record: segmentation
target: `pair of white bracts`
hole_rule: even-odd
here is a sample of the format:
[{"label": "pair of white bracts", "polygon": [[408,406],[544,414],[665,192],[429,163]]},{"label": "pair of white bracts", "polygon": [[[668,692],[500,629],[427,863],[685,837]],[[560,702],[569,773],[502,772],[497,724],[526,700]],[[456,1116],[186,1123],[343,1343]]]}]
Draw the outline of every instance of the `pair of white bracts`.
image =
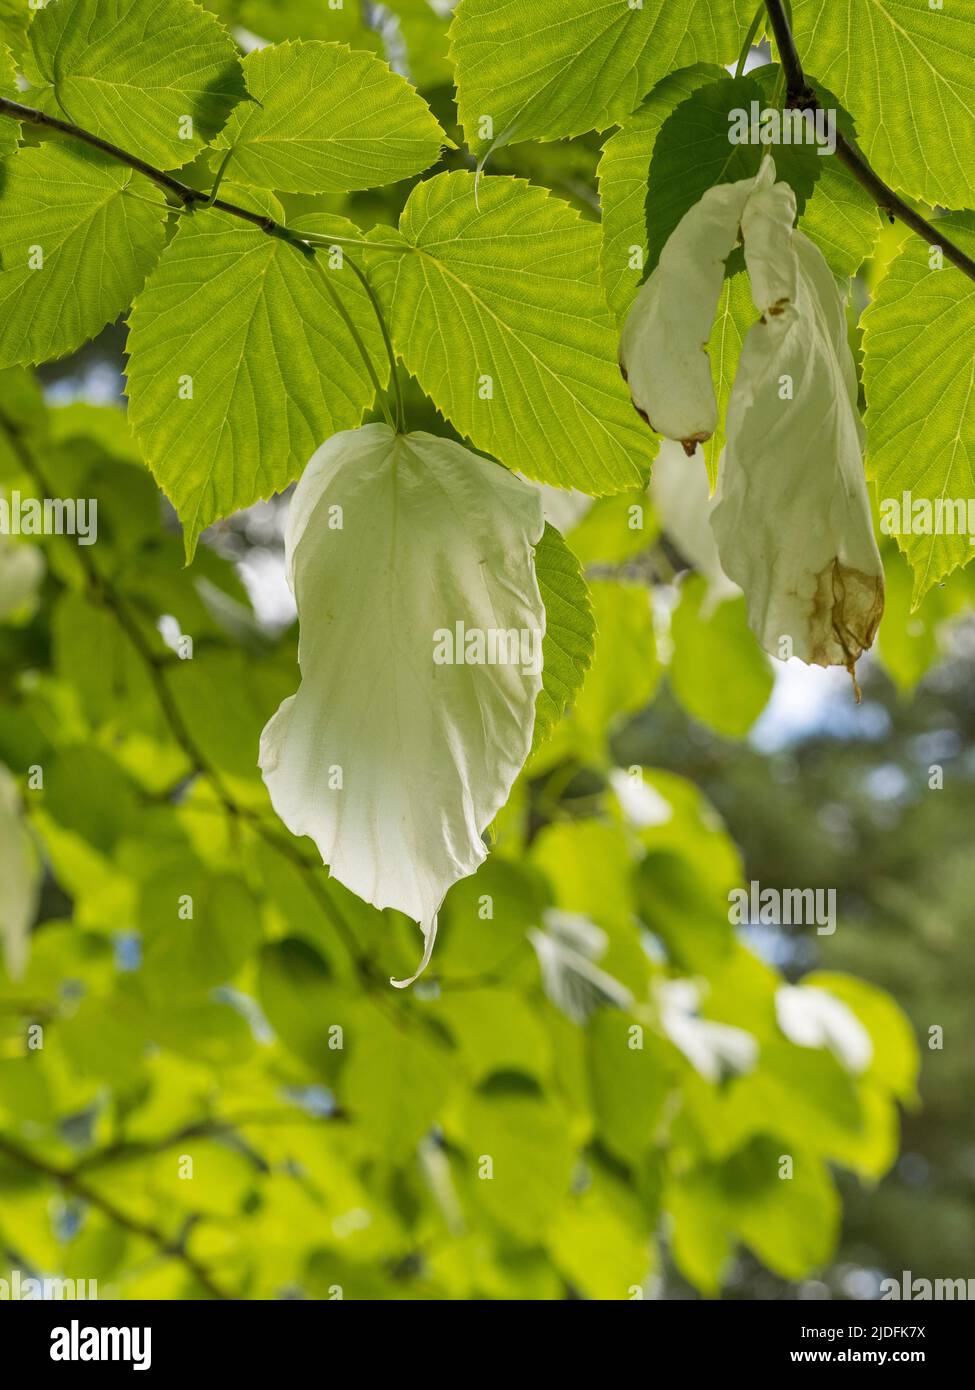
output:
[{"label": "pair of white bracts", "polygon": [[657,266],[636,297],[623,330],[619,359],[637,410],[661,435],[680,442],[689,456],[715,432],[718,414],[707,349],[729,255],[741,238],[754,303],[760,317],[747,333],[727,410],[726,444],[710,519],[723,570],[745,593],[750,626],[767,652],[825,666],[841,665],[853,672],[856,660],[872,644],[883,609],[883,571],[874,536],[864,474],[855,364],[848,344],[843,300],[821,252],[794,225],[797,205],[790,186],[776,182],[774,161],[767,155],[756,177],[711,188],[683,218],[664,247]]},{"label": "pair of white bracts", "polygon": [[[530,750],[541,674],[537,663],[486,660],[456,648],[448,662],[435,656],[439,633],[481,634],[491,649],[491,634],[542,636],[546,621],[533,555],[543,529],[541,493],[493,463],[448,440],[371,425],[334,436],[314,455],[293,496],[286,538],[287,564],[299,611],[301,686],[270,721],[261,738],[260,764],[275,810],[294,835],[311,835],[333,876],[369,904],[399,909],[420,923],[425,942],[421,971],[431,956],[439,905],[451,884],[473,872],[486,856],[483,834],[505,802]],[[731,401],[719,497],[711,518],[723,569],[746,593],[751,624],[768,650],[782,656],[782,636],[803,660],[850,666],[873,638],[882,607],[882,578],[864,486],[854,366],[846,341],[843,309],[833,277],[816,249],[794,228],[795,202],[767,159],[755,179],[711,189],[675,230],[626,322],[621,353],[638,410],[690,452],[715,429],[717,412],[706,351],[728,257],[740,234],[760,319],[746,339]]]}]

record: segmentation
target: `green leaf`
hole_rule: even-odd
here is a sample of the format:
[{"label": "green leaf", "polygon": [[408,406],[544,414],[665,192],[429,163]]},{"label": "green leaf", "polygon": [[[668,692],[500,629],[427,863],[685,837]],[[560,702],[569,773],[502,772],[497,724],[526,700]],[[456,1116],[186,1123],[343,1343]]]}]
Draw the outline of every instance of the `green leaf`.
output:
[{"label": "green leaf", "polygon": [[646,492],[635,490],[595,500],[578,523],[568,532],[568,544],[584,568],[602,565],[619,566],[648,550],[659,534],[659,526]]},{"label": "green leaf", "polygon": [[644,769],[643,782],[669,806],[670,815],[658,817],[639,832],[648,853],[637,871],[636,885],[641,917],[648,929],[662,938],[672,963],[689,973],[700,973],[712,978],[733,948],[734,940],[728,913],[728,892],[740,884],[744,872],[737,849],[717,815],[696,786],[672,773]]},{"label": "green leaf", "polygon": [[[849,169],[834,154],[819,157],[820,168],[815,186],[799,212],[798,225],[819,248],[836,276],[852,277],[868,257],[872,255],[882,225],[881,214],[875,203]],[[830,89],[814,78],[811,84],[822,108],[834,116],[837,128],[855,148],[859,148],[855,122]],[[778,67],[774,65],[759,71],[757,75],[778,73]],[[765,79],[767,96],[771,96],[774,79]]]},{"label": "green leaf", "polygon": [[225,0],[231,7],[235,21],[263,39],[278,42],[295,37],[348,44],[357,49],[382,51],[382,41],[378,33],[367,25],[363,7],[347,3],[335,7],[320,0]]},{"label": "green leaf", "polygon": [[543,744],[561,718],[574,695],[581,687],[592,661],[595,635],[595,624],[587,587],[578,562],[557,530],[548,524],[535,550],[536,574],[546,613],[546,628],[543,644],[543,686],[537,698],[532,752]]},{"label": "green leaf", "polygon": [[722,77],[722,70],[712,65],[700,64],[664,76],[639,107],[604,144],[598,170],[602,226],[601,267],[607,298],[621,325],[643,278],[647,253],[646,202],[650,165],[656,138],[665,120],[685,98],[703,85]]},{"label": "green leaf", "polygon": [[[201,532],[212,522],[281,489],[294,480],[319,444],[333,432],[358,425],[375,392],[362,359],[332,295],[338,296],[383,378],[384,349],[373,309],[350,268],[330,269],[326,252],[315,258],[279,237],[263,235],[216,211],[186,216],[132,312],[128,339],[130,419],[154,474],[181,516],[189,559]],[[314,226],[346,229],[350,224],[335,218],[315,220]]]},{"label": "green leaf", "polygon": [[453,68],[448,56],[447,19],[427,0],[389,0],[388,7],[396,17],[406,49],[406,70],[410,78],[420,89],[453,85]]},{"label": "green leaf", "polygon": [[626,935],[636,919],[631,882],[631,853],[624,831],[617,825],[591,819],[547,823],[532,845],[531,860],[549,878],[558,908],[587,916],[614,935]]},{"label": "green leaf", "polygon": [[306,942],[293,936],[263,947],[259,961],[259,999],[265,1016],[284,1046],[307,1065],[314,1075],[333,1081],[344,1056],[344,1033],[348,1030],[353,1007],[346,984],[334,982],[322,956]]},{"label": "green leaf", "polygon": [[258,775],[254,754],[267,713],[267,694],[259,688],[255,678],[258,674],[248,652],[208,647],[196,650],[191,660],[178,661],[167,677],[173,701],[196,746],[206,749],[208,764],[241,779],[255,779]]},{"label": "green leaf", "polygon": [[610,1150],[624,1162],[639,1163],[653,1146],[674,1081],[673,1048],[625,1014],[603,1009],[594,1015],[587,1029],[594,1112],[600,1136]]},{"label": "green leaf", "polygon": [[[885,579],[885,609],[878,636],[878,655],[881,663],[900,691],[910,693],[938,660],[941,652],[941,627],[957,610],[958,604],[942,583],[931,587],[912,613],[913,570],[893,539],[884,537],[880,547]],[[953,590],[958,579],[964,582],[966,576],[957,571],[950,582]],[[967,608],[967,594],[962,600]]]},{"label": "green leaf", "polygon": [[780,1039],[762,1042],[758,1065],[723,1088],[696,1083],[685,1089],[686,1112],[701,1134],[705,1151],[716,1157],[726,1158],[745,1140],[759,1134],[775,1133],[790,1153],[792,1144],[827,1158],[839,1146],[854,1145],[862,1132],[863,1118],[859,1087],[831,1053],[817,1048],[796,1047]]},{"label": "green leaf", "polygon": [[82,345],[126,310],[163,247],[165,203],[157,189],[107,158],[71,143],[23,149],[6,164],[0,201],[0,364],[37,363],[60,357]]},{"label": "green leaf", "polygon": [[774,683],[770,665],[748,627],[744,598],[731,598],[719,603],[710,613],[703,611],[708,585],[700,575],[691,575],[683,582],[680,601],[672,617],[673,656],[668,674],[675,693],[686,710],[716,732],[730,738],[744,738],[766,705]]},{"label": "green leaf", "polygon": [[732,1253],[733,1241],[725,1216],[723,1197],[714,1170],[697,1169],[674,1177],[666,1194],[665,1205],[672,1221],[670,1240],[674,1260],[679,1270],[691,1284],[707,1296],[716,1296],[720,1290],[725,1270]]},{"label": "green leaf", "polygon": [[[699,61],[731,62],[738,52],[754,7],[739,0],[686,0],[678,6],[666,0],[643,0],[641,7],[632,7],[623,0],[537,0],[532,4],[514,4],[509,0],[461,0],[451,28],[451,55],[455,64],[460,118],[470,148],[479,154],[516,140],[553,139],[605,128],[624,119],[655,83],[674,69]],[[491,134],[484,133],[482,118],[491,117]]]},{"label": "green leaf", "polygon": [[375,283],[388,305],[395,344],[406,365],[444,414],[478,447],[533,478],[599,495],[642,484],[649,459],[649,439],[634,412],[615,364],[616,339],[598,277],[599,231],[547,191],[512,178],[482,178],[476,194],[474,174],[458,172],[434,177],[413,189],[399,223],[408,254],[375,256]]},{"label": "green leaf", "polygon": [[726,1167],[723,1177],[729,1203],[733,1203],[733,1224],[742,1241],[772,1270],[787,1279],[798,1280],[826,1262],[835,1245],[840,1225],[840,1199],[825,1163],[808,1152],[793,1152],[793,1178],[780,1178],[778,1144],[767,1142],[752,1146]]},{"label": "green leaf", "polygon": [[0,0],[0,44],[6,45],[15,54],[20,54],[26,46],[28,31],[34,12],[27,0]]},{"label": "green leaf", "polygon": [[148,993],[161,1004],[173,997],[187,1003],[211,987],[227,983],[236,974],[254,950],[261,936],[257,904],[241,878],[226,874],[218,875],[189,860],[168,866],[143,884],[138,920],[144,935],[144,979]]},{"label": "green leaf", "polygon": [[800,214],[798,226],[818,246],[834,273],[844,277],[853,276],[873,250],[881,224],[879,211],[852,173],[834,157],[824,157],[822,171],[811,197]]},{"label": "green leaf", "polygon": [[575,939],[570,926],[568,943],[559,930],[558,917],[554,924],[554,940],[568,947],[577,960],[581,955],[639,999],[645,997],[647,985],[647,958],[637,932],[635,903],[633,894],[631,846],[623,826],[590,819],[547,824],[532,846],[532,861],[548,878],[558,907],[570,915],[591,919],[581,938],[584,943],[595,923],[599,929],[588,946]]},{"label": "green leaf", "polygon": [[26,100],[166,169],[175,169],[189,162],[214,138],[245,91],[235,44],[216,18],[191,0],[53,0],[35,17],[29,33],[32,55],[24,63],[30,86]]},{"label": "green leaf", "polygon": [[823,1162],[812,1153],[796,1151],[786,1155],[793,1163],[792,1178],[780,1177],[780,1147],[774,1140],[756,1140],[721,1167],[704,1167],[678,1176],[670,1195],[675,1217],[674,1252],[679,1268],[705,1292],[717,1293],[721,1268],[733,1238],[741,1239],[771,1270],[788,1279],[799,1280],[826,1261],[836,1241],[840,1214],[839,1196]]},{"label": "green leaf", "polygon": [[634,1289],[642,1285],[652,1264],[650,1245],[653,1211],[638,1196],[633,1187],[599,1166],[594,1166],[584,1190],[574,1194],[570,1202],[561,1212],[551,1240],[552,1256],[574,1290],[579,1290],[594,1299],[617,1300],[634,1298]]},{"label": "green leaf", "polygon": [[432,1126],[453,1081],[449,1055],[442,1046],[434,1046],[423,1031],[400,1027],[377,1009],[364,1012],[346,1040],[350,1055],[343,1071],[339,1097],[357,1117],[361,1138],[387,1162],[412,1152],[420,1136]]},{"label": "green leaf", "polygon": [[533,1003],[515,991],[492,987],[454,992],[446,991],[436,1010],[456,1042],[464,1068],[473,1082],[480,1082],[492,1072],[511,1070],[523,1071],[545,1081],[550,1069],[551,1042]]},{"label": "green leaf", "polygon": [[530,876],[521,865],[497,856],[490,856],[475,874],[456,883],[446,897],[442,911],[438,948],[438,962],[445,976],[462,976],[502,974],[516,962],[527,959],[531,952],[526,933],[537,921],[542,909],[541,890],[536,876]]},{"label": "green leaf", "polygon": [[96,748],[79,744],[64,748],[45,774],[45,809],[57,818],[62,825],[82,836],[104,853],[110,853],[121,835],[130,828],[138,813],[138,807],[132,786],[116,761]]},{"label": "green leaf", "polygon": [[794,34],[806,69],[828,84],[856,119],[862,151],[875,171],[895,188],[935,206],[965,207],[975,199],[975,177],[969,152],[975,142],[975,101],[971,77],[975,64],[975,15],[969,7],[949,4],[942,9],[903,0],[839,0],[825,7],[820,0],[793,0]]},{"label": "green leaf", "polygon": [[802,985],[826,990],[849,1007],[869,1033],[873,1044],[873,1057],[866,1075],[873,1077],[907,1105],[916,1102],[920,1060],[917,1040],[910,1021],[890,995],[868,982],[851,975],[825,971],[817,971],[802,978]]},{"label": "green leaf", "polygon": [[147,672],[113,616],[81,594],[65,591],[59,600],[52,619],[55,667],[58,676],[76,688],[82,709],[92,724],[103,729],[116,729],[121,722],[130,728],[155,713],[152,686]]},{"label": "green leaf", "polygon": [[596,620],[596,651],[593,666],[575,706],[574,721],[599,746],[621,717],[641,709],[649,702],[660,676],[649,591],[642,585],[617,583],[600,580],[592,583],[590,589]]},{"label": "green leaf", "polygon": [[800,210],[811,194],[825,161],[811,144],[766,146],[731,142],[729,113],[734,110],[750,111],[753,101],[762,109],[770,100],[776,69],[770,65],[745,78],[727,78],[697,88],[665,118],[655,144],[650,165],[646,204],[648,252],[644,278],[655,268],[664,245],[684,215],[710,187],[755,176],[765,155],[772,153],[778,180],[793,187]]},{"label": "green leaf", "polygon": [[[0,95],[17,100],[20,96],[16,83],[16,72],[13,59],[3,40],[2,17],[2,8],[0,8]],[[0,120],[0,159],[15,152],[18,146],[20,131],[20,124],[3,116]]]},{"label": "green leaf", "polygon": [[[465,1149],[463,1174],[475,1213],[480,1209],[522,1241],[533,1243],[543,1239],[569,1189],[573,1153],[568,1118],[562,1106],[540,1093],[518,1074],[502,1073],[484,1087],[466,1097],[458,1117],[451,1121],[452,1134]],[[490,1171],[490,1180],[479,1179],[478,1174]]]},{"label": "green leaf", "polygon": [[[915,571],[914,607],[940,578],[968,562],[975,553],[966,530],[958,531],[953,501],[959,502],[967,518],[968,499],[975,497],[975,365],[970,348],[975,327],[975,284],[946,261],[941,269],[930,268],[931,247],[912,235],[890,265],[863,317],[864,376],[869,475],[876,480],[882,527],[888,524]],[[975,214],[943,218],[944,230],[970,254],[975,253]],[[926,523],[920,513],[914,520],[914,533],[904,529],[913,519],[904,515],[904,493],[928,512]],[[929,534],[919,533],[918,525],[927,526]]]},{"label": "green leaf", "polygon": [[[244,58],[243,71],[252,102],[237,107],[215,144],[217,151],[234,149],[228,172],[240,183],[290,192],[332,192],[371,188],[418,174],[438,159],[446,137],[425,103],[408,83],[374,56],[336,44],[298,41],[258,50]],[[213,168],[219,167],[221,155],[214,155]]]}]

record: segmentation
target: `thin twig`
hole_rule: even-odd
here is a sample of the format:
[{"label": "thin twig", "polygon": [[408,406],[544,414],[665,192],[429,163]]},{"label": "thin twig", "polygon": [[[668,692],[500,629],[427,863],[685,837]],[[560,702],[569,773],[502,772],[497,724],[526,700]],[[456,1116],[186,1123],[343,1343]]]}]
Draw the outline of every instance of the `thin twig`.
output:
[{"label": "thin twig", "polygon": [[[860,152],[838,131],[836,137],[836,158],[849,170],[878,206],[891,220],[898,219],[932,245],[940,247],[945,257],[971,279],[975,281],[975,261],[944,235],[937,226],[921,216],[877,175]],[[820,108],[820,102],[806,79],[789,20],[782,0],[765,0],[768,15],[781,65],[786,77],[786,103],[789,108],[804,111],[814,111]]]},{"label": "thin twig", "polygon": [[741,48],[735,71],[735,77],[740,78],[744,75],[748,59],[760,24],[764,15],[764,6],[761,2],[752,20]]},{"label": "thin twig", "polygon": [[82,142],[140,173],[188,206],[196,204],[207,205],[242,219],[270,235],[283,236],[288,240],[295,236],[287,227],[270,217],[220,199],[210,202],[211,194],[194,188],[116,145],[70,122],[4,97],[0,97],[0,115],[69,136]]},{"label": "thin twig", "polygon": [[216,1282],[207,1269],[185,1247],[185,1243],[174,1239],[158,1226],[130,1215],[81,1178],[75,1171],[56,1166],[0,1135],[0,1154],[58,1184],[68,1193],[98,1210],[121,1228],[156,1245],[161,1253],[180,1261],[213,1299],[225,1300],[234,1297]]},{"label": "thin twig", "polygon": [[[71,1171],[75,1177],[117,1162],[157,1155],[194,1139],[211,1138],[234,1138],[240,1128],[268,1125],[278,1127],[297,1126],[306,1127],[341,1121],[347,1118],[347,1113],[337,1107],[324,1116],[320,1117],[295,1109],[252,1112],[226,1119],[212,1117],[187,1124],[168,1134],[153,1140],[121,1140],[86,1154],[77,1162]],[[251,1152],[250,1157],[256,1161],[259,1157]],[[261,1166],[267,1168],[263,1160],[259,1160]]]},{"label": "thin twig", "polygon": [[397,370],[396,357],[388,326],[376,293],[366,275],[353,258],[345,254],[345,260],[359,280],[374,309],[384,341],[390,365],[391,378],[395,396],[399,429],[401,433],[406,431],[406,415],[404,398]]},{"label": "thin twig", "polygon": [[[233,151],[228,151],[221,164],[212,189],[209,193],[194,188],[116,145],[68,121],[4,97],[0,97],[0,115],[77,139],[148,178],[180,201],[184,208],[214,209],[239,218],[268,235],[283,239],[304,253],[323,274],[326,286],[360,353],[391,428],[395,428],[378,375],[358,330],[333,287],[315,251],[315,247],[322,244],[322,238],[308,238],[286,224],[216,196]],[[403,403],[387,326],[374,293],[360,269],[353,264],[353,270],[362,283],[379,318],[383,336],[390,354],[401,429],[403,425]],[[404,251],[409,249],[406,243],[388,244],[388,249]],[[371,246],[371,242],[355,243],[350,239],[338,237],[335,241]]]}]

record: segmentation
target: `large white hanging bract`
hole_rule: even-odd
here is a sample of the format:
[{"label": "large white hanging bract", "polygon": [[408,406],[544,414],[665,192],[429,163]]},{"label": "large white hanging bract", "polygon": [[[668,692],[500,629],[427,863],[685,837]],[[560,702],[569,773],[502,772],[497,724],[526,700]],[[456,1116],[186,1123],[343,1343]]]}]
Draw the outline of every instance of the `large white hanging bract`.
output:
[{"label": "large white hanging bract", "polygon": [[844,666],[853,674],[857,658],[872,645],[884,608],[883,567],[874,536],[862,458],[863,432],[858,410],[856,370],[848,343],[844,308],[832,273],[815,245],[793,226],[795,197],[786,184],[762,187],[746,208],[742,228],[753,299],[762,316],[746,336],[728,407],[725,450],[711,522],[724,570],[745,592],[750,626],[767,652],[780,657],[795,655],[807,663]]},{"label": "large white hanging bract", "polygon": [[301,688],[282,704],[261,735],[260,765],[276,811],[292,833],[312,836],[333,877],[374,906],[398,908],[420,924],[426,944],[419,972],[430,958],[440,903],[451,884],[475,871],[486,856],[482,835],[504,803],[531,747],[536,699],[541,688],[545,612],[535,573],[534,550],[544,527],[540,494],[503,468],[448,440],[421,433],[396,435],[385,425],[373,424],[332,437],[312,458],[293,495],[286,533],[286,562],[299,613]]},{"label": "large white hanging bract", "polygon": [[5,622],[21,614],[30,614],[36,605],[38,593],[45,571],[44,553],[29,544],[16,544],[5,535],[0,534],[0,622]]},{"label": "large white hanging bract", "polygon": [[755,179],[711,187],[683,217],[662,250],[658,263],[634,299],[621,334],[619,362],[636,409],[653,430],[682,444],[688,457],[713,434],[717,424],[717,406],[706,349],[724,281],[725,263],[737,241],[742,214]]},{"label": "large white hanging bract", "polygon": [[855,364],[847,340],[844,306],[835,280],[819,250],[795,226],[795,195],[786,183],[776,183],[774,161],[767,155],[756,177],[711,189],[679,223],[633,307],[623,333],[621,354],[636,404],[665,436],[680,441],[687,452],[715,430],[715,398],[706,351],[726,257],[740,236],[758,319],[746,337],[727,410],[726,444],[711,521],[724,573],[744,590],[751,629],[770,654],[854,670],[856,659],[872,644],[883,610],[883,571],[874,536],[864,474]]},{"label": "large white hanging bract", "polygon": [[812,1048],[828,1048],[846,1070],[854,1074],[862,1074],[869,1066],[873,1057],[873,1044],[869,1033],[848,1005],[822,988],[802,985],[797,986],[783,985],[776,991],[775,1002],[777,1020],[783,1032],[794,1045]]}]

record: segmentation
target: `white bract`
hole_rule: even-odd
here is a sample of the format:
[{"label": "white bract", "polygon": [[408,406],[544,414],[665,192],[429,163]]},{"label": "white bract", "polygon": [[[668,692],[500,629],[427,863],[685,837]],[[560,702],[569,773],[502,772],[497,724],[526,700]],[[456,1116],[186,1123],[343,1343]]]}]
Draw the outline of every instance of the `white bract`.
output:
[{"label": "white bract", "polygon": [[583,1026],[597,1009],[607,1006],[627,1013],[634,1006],[633,996],[625,986],[599,967],[597,962],[605,955],[609,943],[606,933],[584,916],[549,907],[543,914],[543,930],[533,928],[527,933],[538,957],[543,987],[548,998],[574,1022]]},{"label": "white bract", "polygon": [[28,617],[36,602],[38,591],[45,572],[45,564],[42,552],[31,545],[14,543],[6,535],[0,535],[0,623],[23,614]]},{"label": "white bract", "polygon": [[714,433],[717,423],[717,407],[707,347],[723,284],[726,261],[738,239],[739,223],[754,180],[712,187],[682,219],[664,247],[657,266],[637,294],[624,325],[620,345],[620,364],[635,406],[653,430],[682,443],[688,456]]},{"label": "white bract", "polygon": [[637,830],[666,824],[674,819],[673,807],[654,787],[643,780],[642,776],[635,777],[621,767],[609,772],[609,782],[617,798],[626,821]]},{"label": "white bract", "polygon": [[740,596],[741,590],[723,571],[714,533],[709,523],[710,497],[706,465],[700,448],[689,458],[680,445],[665,438],[654,460],[649,488],[655,511],[664,529],[684,559],[706,579],[708,587],[703,613],[705,617],[724,600]]},{"label": "white bract", "polygon": [[313,457],[293,495],[286,534],[286,564],[299,611],[301,686],[272,717],[261,738],[260,765],[276,812],[295,835],[311,835],[332,875],[375,907],[396,907],[419,922],[426,946],[418,975],[430,958],[441,900],[452,883],[474,872],[487,855],[482,835],[504,803],[531,747],[536,699],[542,685],[540,652],[546,617],[535,574],[534,549],[544,528],[540,494],[499,466],[452,442],[423,433],[396,435],[383,424],[334,435]]},{"label": "white bract", "polygon": [[698,1014],[702,993],[694,980],[668,980],[660,983],[657,988],[661,1024],[666,1034],[701,1075],[715,1084],[728,1074],[743,1074],[754,1068],[759,1052],[758,1043],[752,1035],[737,1027],[701,1018]]},{"label": "white bract", "polygon": [[0,939],[7,971],[12,979],[19,979],[26,968],[29,944],[29,933],[36,911],[39,890],[40,868],[37,853],[22,816],[20,798],[14,779],[4,765],[0,764]]},{"label": "white bract", "polygon": [[750,627],[770,654],[854,670],[856,659],[872,644],[883,609],[883,573],[873,531],[864,475],[855,365],[847,340],[844,306],[835,280],[819,250],[795,226],[795,197],[788,185],[775,182],[774,162],[767,156],[755,178],[711,189],[679,223],[633,307],[623,333],[622,356],[636,404],[659,431],[692,452],[693,442],[710,436],[716,424],[715,398],[706,350],[726,257],[740,236],[758,318],[745,339],[727,411],[726,443],[711,520],[723,572],[745,592]]},{"label": "white bract", "polygon": [[869,1066],[873,1056],[873,1045],[867,1030],[847,1005],[824,990],[813,986],[782,986],[777,990],[775,998],[777,1019],[780,1027],[788,1039],[798,1046],[829,1049],[844,1068],[854,1074],[861,1074]]}]

